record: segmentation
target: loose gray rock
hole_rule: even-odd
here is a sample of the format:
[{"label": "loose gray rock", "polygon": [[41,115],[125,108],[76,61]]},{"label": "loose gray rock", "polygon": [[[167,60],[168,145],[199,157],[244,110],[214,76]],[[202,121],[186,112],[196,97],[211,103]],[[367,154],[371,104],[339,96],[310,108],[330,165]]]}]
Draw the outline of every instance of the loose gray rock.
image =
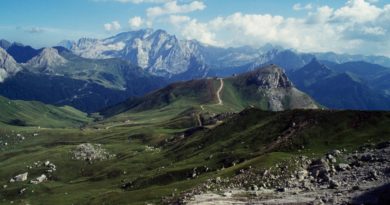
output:
[{"label": "loose gray rock", "polygon": [[15,181],[17,182],[26,181],[28,177],[28,172],[26,172],[21,174],[20,174],[14,177],[9,181],[11,182],[15,182]]},{"label": "loose gray rock", "polygon": [[44,174],[42,174],[42,175],[33,180],[30,181],[30,183],[35,184],[39,184],[47,180],[47,176]]},{"label": "loose gray rock", "polygon": [[316,178],[321,179],[326,181],[329,173],[330,167],[328,163],[323,159],[318,159],[320,160],[315,160],[309,165],[308,169],[310,173],[310,175]]},{"label": "loose gray rock", "polygon": [[107,160],[114,157],[116,155],[109,154],[106,150],[102,148],[100,144],[95,144],[95,145],[88,143],[78,145],[72,152],[75,160],[82,160],[90,162],[94,161],[98,161]]},{"label": "loose gray rock", "polygon": [[345,171],[350,169],[351,167],[347,164],[341,163],[337,165],[336,169],[339,171]]},{"label": "loose gray rock", "polygon": [[338,182],[332,179],[329,181],[329,188],[331,189],[335,189],[339,187],[340,185]]}]

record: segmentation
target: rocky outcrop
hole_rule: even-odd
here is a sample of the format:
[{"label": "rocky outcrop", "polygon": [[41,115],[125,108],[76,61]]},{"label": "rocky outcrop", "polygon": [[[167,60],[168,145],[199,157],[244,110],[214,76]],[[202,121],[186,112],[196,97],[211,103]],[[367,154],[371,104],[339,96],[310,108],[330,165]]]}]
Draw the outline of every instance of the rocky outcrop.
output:
[{"label": "rocky outcrop", "polygon": [[[267,102],[268,110],[279,111],[290,109],[317,109],[319,108],[316,102],[307,95],[294,87],[293,83],[289,80],[282,68],[275,65],[270,65],[261,68],[257,68],[256,70],[239,75],[232,78],[234,80],[234,84],[238,89],[243,90],[242,88],[247,88],[245,95],[248,96],[253,96],[256,91],[261,98],[257,101],[263,101]],[[247,89],[256,86],[257,90]]]},{"label": "rocky outcrop", "polygon": [[[173,201],[186,204],[206,204],[211,201],[216,204],[239,204],[243,203],[258,204],[320,204],[387,204],[389,199],[386,190],[390,184],[390,174],[389,170],[390,156],[390,142],[385,142],[375,145],[367,145],[360,148],[356,151],[347,153],[339,150],[334,150],[317,159],[310,159],[304,156],[285,162],[279,163],[269,169],[259,170],[251,168],[241,170],[236,177],[221,179],[210,179],[205,183],[186,193],[182,193],[181,197],[174,199],[165,198],[162,202],[172,203]],[[337,163],[338,160],[343,161],[343,163]]]},{"label": "rocky outcrop", "polygon": [[252,73],[248,73],[253,76],[247,80],[252,81],[253,81],[253,84],[257,85],[259,88],[264,89],[286,88],[290,88],[294,86],[293,85],[292,82],[288,79],[286,75],[282,69],[274,65],[270,65],[272,66],[265,67],[264,69],[257,70]]},{"label": "rocky outcrop", "polygon": [[27,180],[28,176],[28,172],[27,172],[17,175],[9,180],[11,181],[9,182],[22,182]]},{"label": "rocky outcrop", "polygon": [[79,145],[74,149],[72,150],[73,158],[73,159],[86,161],[90,163],[94,162],[95,161],[100,161],[109,159],[114,157],[115,155],[108,153],[105,149],[104,150],[100,144],[95,144],[85,143]]},{"label": "rocky outcrop", "polygon": [[44,71],[48,72],[52,71],[51,69],[59,67],[65,65],[68,61],[58,53],[58,50],[54,48],[44,48],[38,56],[36,56],[30,60],[25,64],[23,65],[28,69],[34,71]]},{"label": "rocky outcrop", "polygon": [[14,75],[22,69],[18,63],[2,48],[0,48],[0,83],[2,83],[5,79]]}]

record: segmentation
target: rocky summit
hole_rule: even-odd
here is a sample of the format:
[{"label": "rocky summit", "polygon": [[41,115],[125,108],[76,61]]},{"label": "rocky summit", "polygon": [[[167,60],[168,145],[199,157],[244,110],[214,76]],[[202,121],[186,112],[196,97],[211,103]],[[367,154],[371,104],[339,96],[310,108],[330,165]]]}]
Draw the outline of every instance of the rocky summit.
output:
[{"label": "rocky summit", "polygon": [[46,70],[61,66],[63,66],[67,63],[66,59],[59,55],[58,50],[54,48],[44,48],[38,56],[36,56],[27,62],[25,65],[28,69],[32,69],[33,70],[38,69],[42,69]]}]

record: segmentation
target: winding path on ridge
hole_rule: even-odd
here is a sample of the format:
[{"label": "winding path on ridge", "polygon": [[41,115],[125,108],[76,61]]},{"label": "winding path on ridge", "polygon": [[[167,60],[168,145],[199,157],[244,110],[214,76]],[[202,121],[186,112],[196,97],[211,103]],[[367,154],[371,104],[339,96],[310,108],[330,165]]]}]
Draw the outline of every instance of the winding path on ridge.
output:
[{"label": "winding path on ridge", "polygon": [[217,94],[218,101],[218,105],[223,105],[223,102],[220,96],[221,91],[223,90],[224,84],[223,78],[219,78],[221,85],[220,83],[220,88],[218,90],[216,94]]},{"label": "winding path on ridge", "polygon": [[[220,86],[216,93],[217,99],[218,97],[218,101],[217,105],[223,105],[223,102],[220,96],[221,91],[223,90],[224,84],[223,78],[219,78],[220,82]],[[196,116],[198,123],[199,126],[203,126],[199,112],[198,114],[197,112]],[[201,110],[203,111],[205,110],[204,105],[200,105]]]}]

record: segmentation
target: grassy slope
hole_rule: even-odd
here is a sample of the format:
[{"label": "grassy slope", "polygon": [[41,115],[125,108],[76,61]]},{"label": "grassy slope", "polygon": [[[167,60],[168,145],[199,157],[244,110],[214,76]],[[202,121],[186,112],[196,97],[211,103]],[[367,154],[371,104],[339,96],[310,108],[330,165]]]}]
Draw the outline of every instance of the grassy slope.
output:
[{"label": "grassy slope", "polygon": [[[83,131],[70,129],[59,129],[37,130],[33,128],[18,129],[26,137],[25,141],[15,143],[3,148],[0,154],[0,184],[6,184],[10,177],[28,170],[32,178],[43,173],[40,169],[27,170],[26,166],[38,160],[49,160],[57,165],[58,171],[54,173],[54,179],[39,185],[31,185],[23,182],[12,184],[0,191],[0,198],[33,204],[145,204],[145,202],[159,202],[160,197],[191,188],[209,178],[232,175],[239,169],[250,166],[265,167],[278,161],[298,155],[297,148],[304,144],[305,148],[301,153],[316,155],[338,147],[346,147],[350,149],[367,142],[390,140],[390,113],[382,112],[329,111],[299,110],[279,112],[268,112],[255,109],[246,110],[212,130],[200,131],[183,139],[176,134],[183,129],[163,127],[161,122],[173,117],[165,115],[174,111],[147,113],[132,116],[131,123],[106,129],[87,129]],[[72,160],[70,152],[75,146],[83,142],[100,143],[117,157],[112,160],[90,164],[85,162]],[[286,138],[286,132],[292,125],[292,121],[303,128]],[[124,181],[132,181],[134,187],[127,191],[120,190],[120,186]],[[188,180],[194,167],[201,173],[198,178]],[[19,196],[16,192],[23,187],[29,188],[25,195]],[[151,151],[145,150],[145,145],[159,147],[159,150]],[[12,133],[11,130],[1,129],[0,136]],[[201,171],[205,165],[212,170],[206,173]],[[39,136],[30,136],[34,132],[39,132]],[[237,166],[231,166],[232,162],[237,162]],[[94,125],[99,128],[107,125]],[[279,136],[283,139],[276,143]]]},{"label": "grassy slope", "polygon": [[50,105],[46,105],[42,103],[34,101],[30,101],[10,100],[6,98],[0,96],[0,123],[7,124],[12,124],[12,121],[19,120],[23,122],[27,126],[55,127],[70,127],[79,126],[85,123],[90,121],[86,114],[68,106],[58,107]]},{"label": "grassy slope", "polygon": [[[310,97],[291,86],[287,85],[275,88],[267,88],[268,83],[262,81],[268,78],[273,79],[275,75],[280,77],[275,80],[282,81],[278,83],[289,83],[283,72],[275,66],[270,66],[237,76],[223,79],[224,86],[220,94],[223,104],[218,104],[217,92],[221,85],[220,79],[204,79],[175,83],[142,97],[129,99],[125,102],[104,110],[100,113],[107,117],[115,116],[108,120],[126,120],[126,117],[131,118],[140,115],[153,115],[157,113],[164,113],[165,116],[173,116],[177,117],[177,113],[183,113],[186,117],[191,110],[194,113],[205,113],[238,112],[249,106],[256,107],[265,110],[270,110],[274,108],[269,104],[276,103],[270,98],[281,98],[282,109],[288,109],[312,107],[315,103]],[[259,80],[260,75],[263,79]]]}]

